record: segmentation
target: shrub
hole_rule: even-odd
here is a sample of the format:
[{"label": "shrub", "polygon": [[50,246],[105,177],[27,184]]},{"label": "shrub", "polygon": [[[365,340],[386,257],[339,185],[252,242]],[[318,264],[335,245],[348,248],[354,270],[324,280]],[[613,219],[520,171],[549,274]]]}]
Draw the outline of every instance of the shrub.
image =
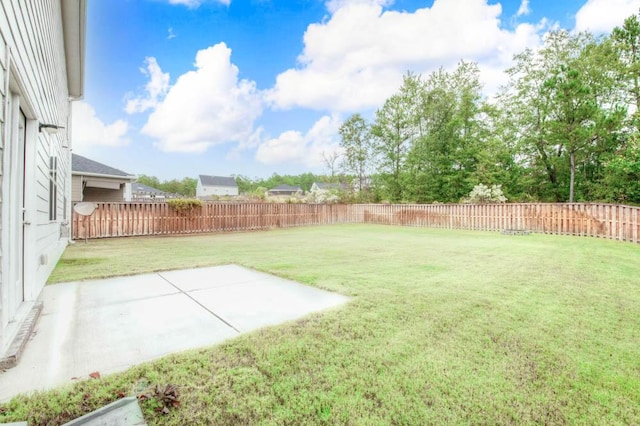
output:
[{"label": "shrub", "polygon": [[493,185],[489,187],[483,184],[478,184],[472,190],[467,198],[463,200],[466,203],[476,204],[497,203],[502,203],[507,201],[507,199],[502,192],[501,185]]},{"label": "shrub", "polygon": [[182,215],[186,215],[190,213],[197,207],[202,207],[203,204],[201,200],[197,199],[189,199],[180,198],[174,199],[167,200],[167,204],[177,212]]},{"label": "shrub", "polygon": [[268,191],[269,190],[265,187],[260,186],[250,192],[250,196],[253,198],[258,199],[263,201],[266,199],[266,195]]},{"label": "shrub", "polygon": [[307,203],[314,204],[329,204],[336,203],[340,201],[340,197],[338,191],[334,189],[330,190],[324,190],[312,192],[308,193],[305,199]]}]

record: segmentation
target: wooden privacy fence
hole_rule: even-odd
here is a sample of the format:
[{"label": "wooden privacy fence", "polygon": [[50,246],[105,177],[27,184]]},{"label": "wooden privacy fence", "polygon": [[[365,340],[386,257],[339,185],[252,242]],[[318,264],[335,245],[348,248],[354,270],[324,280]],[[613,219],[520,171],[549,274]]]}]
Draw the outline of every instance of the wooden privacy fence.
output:
[{"label": "wooden privacy fence", "polygon": [[207,203],[187,214],[180,214],[164,203],[100,203],[93,215],[87,218],[77,215],[74,210],[72,229],[74,239],[151,235],[163,235],[268,229],[310,225],[321,225],[351,223],[364,223],[492,231],[511,230],[526,230],[534,232],[608,238],[638,243],[640,239],[640,208],[631,206],[587,203],[559,204],[536,203],[532,204],[497,204],[475,205],[466,204],[430,205],[396,205],[374,204],[342,205],[309,204],[247,203],[235,204]]},{"label": "wooden privacy fence", "polygon": [[166,235],[200,233],[223,231],[236,231],[281,228],[309,225],[324,225],[351,222],[349,215],[351,211],[348,205],[262,203],[204,203],[202,207],[196,207],[191,212],[179,213],[165,203],[97,203],[98,207],[90,217],[79,216],[74,209],[72,229],[74,239],[153,235]]},{"label": "wooden privacy fence", "polygon": [[475,205],[465,204],[443,205],[365,205],[357,206],[364,209],[361,222],[367,223],[459,229],[493,231],[512,230],[525,230],[542,233],[609,238],[637,243],[640,241],[640,207],[620,205],[581,203],[562,204],[540,203],[532,204],[493,204]]}]

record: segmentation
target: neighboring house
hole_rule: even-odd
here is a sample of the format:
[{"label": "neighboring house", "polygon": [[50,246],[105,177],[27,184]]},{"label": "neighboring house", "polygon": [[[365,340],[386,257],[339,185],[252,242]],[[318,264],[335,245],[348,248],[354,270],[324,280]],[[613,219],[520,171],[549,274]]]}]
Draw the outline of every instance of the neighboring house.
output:
[{"label": "neighboring house", "polygon": [[283,184],[269,190],[268,189],[268,194],[271,196],[285,195],[289,196],[294,195],[300,195],[304,192],[300,187]]},{"label": "neighboring house", "polygon": [[196,190],[196,197],[202,199],[208,199],[212,197],[225,196],[235,196],[239,195],[237,181],[232,177],[227,177],[199,175]]},{"label": "neighboring house", "polygon": [[71,171],[71,147],[70,114],[72,101],[82,98],[84,91],[86,0],[54,0],[42,1],[2,0],[0,7],[0,363],[0,369],[15,364],[16,344],[29,337],[30,329],[24,325],[33,323],[39,311],[37,300],[50,274],[68,243],[69,238]]},{"label": "neighboring house", "polygon": [[163,202],[170,198],[175,198],[174,194],[170,194],[155,188],[134,181],[131,185],[131,201],[136,202]]},{"label": "neighboring house", "polygon": [[131,201],[131,193],[130,184],[137,178],[125,172],[76,154],[72,154],[72,202],[116,202]]}]

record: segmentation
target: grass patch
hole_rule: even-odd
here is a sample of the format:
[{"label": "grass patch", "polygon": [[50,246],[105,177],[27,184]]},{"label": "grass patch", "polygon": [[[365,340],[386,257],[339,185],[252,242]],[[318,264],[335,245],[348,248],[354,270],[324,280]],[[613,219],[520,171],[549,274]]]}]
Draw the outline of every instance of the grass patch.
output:
[{"label": "grass patch", "polygon": [[0,422],[28,419],[30,424],[58,424],[126,395],[144,393],[156,386],[177,385],[181,404],[163,416],[153,398],[142,403],[148,423],[167,425],[202,424],[361,424],[365,425],[467,423],[480,424],[638,424],[640,418],[640,246],[595,239],[538,235],[515,237],[493,233],[361,225],[344,225],[246,233],[154,238],[133,238],[80,242],[68,248],[50,280],[56,282],[216,264],[237,263],[354,297],[346,307],[242,336],[210,348],[173,355],[117,374],[29,396],[19,396],[0,407]]},{"label": "grass patch", "polygon": [[58,263],[57,267],[60,268],[82,267],[83,268],[89,266],[93,266],[106,263],[109,260],[106,258],[99,258],[95,257],[87,258],[83,258],[77,257],[79,258],[61,258]]}]

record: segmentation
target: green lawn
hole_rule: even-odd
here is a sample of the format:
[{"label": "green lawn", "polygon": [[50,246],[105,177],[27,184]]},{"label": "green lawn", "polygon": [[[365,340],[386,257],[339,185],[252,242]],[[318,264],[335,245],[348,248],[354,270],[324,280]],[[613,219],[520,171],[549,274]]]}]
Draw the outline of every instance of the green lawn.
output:
[{"label": "green lawn", "polygon": [[215,347],[179,354],[133,368],[126,372],[28,397],[18,397],[0,407],[0,422],[29,419],[29,425],[61,423],[127,394],[147,393],[156,385],[176,384],[181,404],[165,415],[154,410],[160,404],[155,396],[141,403],[149,424],[187,425],[198,424],[355,424],[368,425],[407,424],[638,424],[640,420],[640,246],[597,239],[541,235],[505,236],[495,233],[365,225],[340,225],[259,232],[164,238],[133,238],[80,242],[68,248],[50,281],[54,282],[215,264],[236,263],[354,297],[345,307],[242,336]]}]

